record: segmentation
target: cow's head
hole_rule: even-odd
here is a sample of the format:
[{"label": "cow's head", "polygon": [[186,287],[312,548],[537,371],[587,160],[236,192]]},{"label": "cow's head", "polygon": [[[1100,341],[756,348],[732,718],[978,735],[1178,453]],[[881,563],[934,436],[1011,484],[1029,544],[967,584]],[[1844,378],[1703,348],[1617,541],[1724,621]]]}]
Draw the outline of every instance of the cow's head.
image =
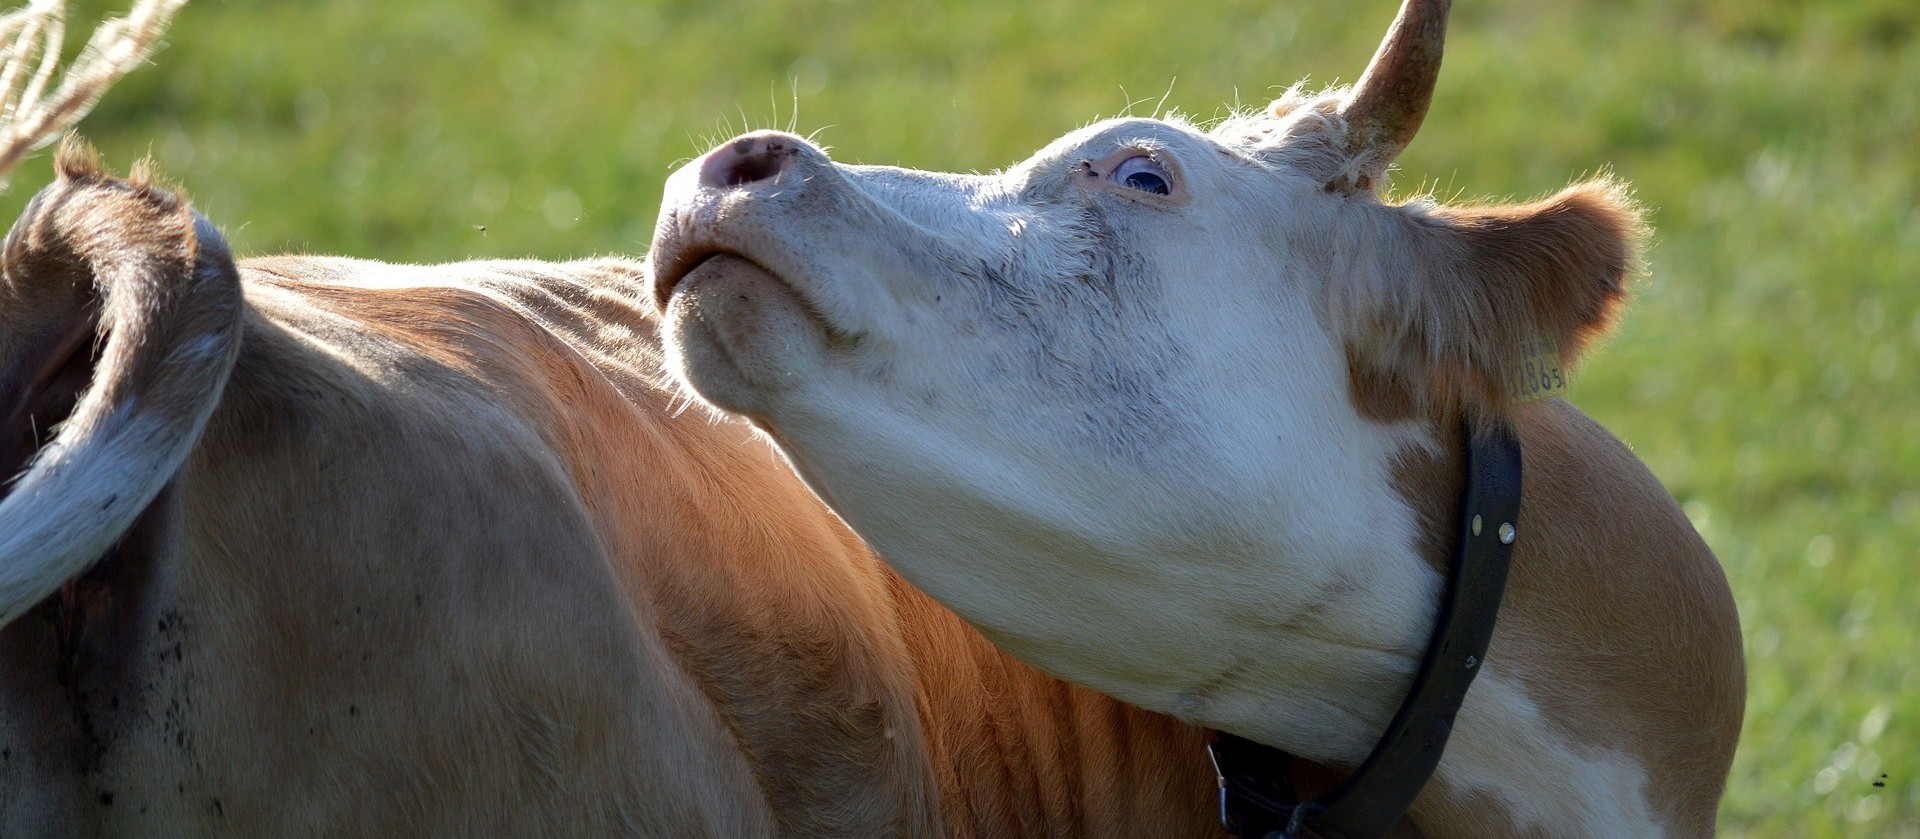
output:
[{"label": "cow's head", "polygon": [[1118,118],[1075,131],[1001,174],[961,175],[839,164],[798,136],[758,132],[722,144],[671,178],[650,258],[674,367],[702,397],[767,429],[811,485],[897,568],[1020,657],[1126,700],[1336,759],[1363,753],[1395,707],[1424,644],[1439,575],[1415,555],[1415,515],[1393,487],[1395,457],[1431,443],[1442,424],[1500,419],[1529,345],[1544,340],[1568,363],[1608,324],[1634,260],[1638,218],[1615,185],[1589,182],[1532,205],[1465,208],[1383,202],[1375,190],[1424,117],[1438,68],[1446,4],[1410,0],[1364,77],[1351,89],[1288,93],[1266,110],[1205,129],[1177,121]]}]

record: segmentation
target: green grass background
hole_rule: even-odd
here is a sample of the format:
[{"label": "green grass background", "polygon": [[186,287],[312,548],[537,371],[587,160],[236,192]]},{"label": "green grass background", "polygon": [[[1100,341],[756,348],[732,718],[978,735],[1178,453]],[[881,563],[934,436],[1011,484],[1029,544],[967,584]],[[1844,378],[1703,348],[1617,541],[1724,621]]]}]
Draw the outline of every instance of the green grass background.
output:
[{"label": "green grass background", "polygon": [[[1721,0],[1555,3],[1465,0],[1456,8],[1442,83],[1425,131],[1402,160],[1401,193],[1427,186],[1446,196],[1531,198],[1605,165],[1636,185],[1658,231],[1650,276],[1619,335],[1586,366],[1570,397],[1629,441],[1665,481],[1725,562],[1744,617],[1751,684],[1746,731],[1721,818],[1726,836],[1920,836],[1920,286],[1920,5],[1908,0]],[[180,14],[166,50],[110,94],[83,128],[119,168],[149,151],[245,253],[308,251],[415,261],[526,255],[554,258],[644,250],[667,172],[745,124],[817,130],[841,160],[952,170],[993,170],[1095,117],[1171,106],[1203,118],[1264,101],[1287,82],[1355,78],[1392,14],[1392,0],[1174,3],[1116,0],[862,3],[807,0],[588,3],[313,0],[244,3],[197,0]],[[6,219],[50,176],[45,156],[18,170],[0,208]],[[106,3],[77,6],[75,44]]]}]

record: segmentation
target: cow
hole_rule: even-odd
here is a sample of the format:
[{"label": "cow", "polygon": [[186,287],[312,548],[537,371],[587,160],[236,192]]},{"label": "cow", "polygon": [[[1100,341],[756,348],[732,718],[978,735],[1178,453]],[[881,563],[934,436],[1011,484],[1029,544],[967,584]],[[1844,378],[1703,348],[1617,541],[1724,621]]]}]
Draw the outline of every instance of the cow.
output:
[{"label": "cow", "polygon": [[670,366],[706,402],[761,427],[814,490],[893,568],[1023,662],[1119,699],[1350,772],[1369,754],[1401,704],[1432,635],[1455,535],[1469,437],[1510,433],[1527,463],[1519,519],[1500,523],[1513,566],[1494,636],[1437,770],[1409,811],[1428,836],[1708,836],[1742,725],[1745,673],[1737,613],[1723,570],[1669,494],[1621,442],[1555,393],[1567,370],[1614,322],[1640,263],[1643,216],[1620,181],[1604,175],[1530,203],[1465,206],[1381,197],[1388,168],[1423,120],[1437,76],[1448,3],[1410,0],[1354,87],[1288,91],[1266,109],[1202,127],[1178,119],[1114,118],[1073,131],[1003,172],[963,175],[836,163],[808,140],[775,131],[744,134],[691,161],[669,179],[649,256],[653,297],[665,313]]},{"label": "cow", "polygon": [[888,569],[810,493],[752,427],[693,404],[665,372],[643,266],[630,259],[405,266],[311,255],[233,260],[217,228],[145,171],[118,179],[82,149],[60,153],[57,180],[29,203],[0,252],[0,468],[14,476],[0,505],[0,836],[770,836],[1219,836],[1205,731],[1027,668]]}]

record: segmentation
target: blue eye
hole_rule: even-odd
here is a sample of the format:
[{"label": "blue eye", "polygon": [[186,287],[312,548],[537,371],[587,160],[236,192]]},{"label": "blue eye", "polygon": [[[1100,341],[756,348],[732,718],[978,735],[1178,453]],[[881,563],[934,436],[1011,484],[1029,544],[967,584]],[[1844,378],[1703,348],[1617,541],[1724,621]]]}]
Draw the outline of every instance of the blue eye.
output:
[{"label": "blue eye", "polygon": [[1130,188],[1158,195],[1171,195],[1171,177],[1161,165],[1149,156],[1142,155],[1130,158],[1115,167],[1110,177],[1114,181]]}]

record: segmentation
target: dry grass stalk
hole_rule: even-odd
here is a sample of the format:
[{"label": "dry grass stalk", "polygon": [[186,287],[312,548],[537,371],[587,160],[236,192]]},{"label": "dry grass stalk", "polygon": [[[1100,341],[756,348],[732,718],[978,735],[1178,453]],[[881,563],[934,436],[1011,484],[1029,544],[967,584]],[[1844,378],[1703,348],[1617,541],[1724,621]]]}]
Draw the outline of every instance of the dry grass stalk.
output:
[{"label": "dry grass stalk", "polygon": [[48,143],[80,121],[117,80],[143,63],[153,53],[174,14],[188,0],[138,0],[125,17],[108,19],[97,28],[78,57],[60,73],[60,83],[48,93],[48,86],[57,71],[65,33],[65,0],[33,0],[29,4],[0,15],[0,185],[26,155]]}]

